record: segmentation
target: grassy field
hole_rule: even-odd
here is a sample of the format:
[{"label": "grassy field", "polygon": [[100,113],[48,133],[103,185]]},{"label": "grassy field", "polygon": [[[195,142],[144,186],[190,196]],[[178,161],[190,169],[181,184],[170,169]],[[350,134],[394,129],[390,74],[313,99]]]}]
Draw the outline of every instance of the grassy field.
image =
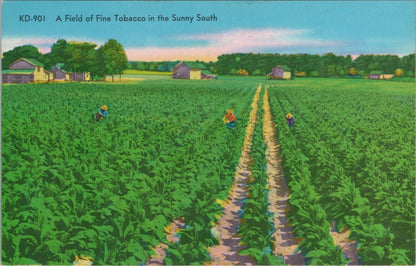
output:
[{"label": "grassy field", "polygon": [[163,76],[171,76],[172,74],[171,72],[167,72],[153,71],[146,71],[140,70],[128,69],[123,71],[123,75],[146,75]]},{"label": "grassy field", "polygon": [[[138,82],[138,81],[149,80],[170,79],[172,74],[171,72],[148,71],[134,70],[132,69],[128,69],[123,71],[122,75],[115,75],[114,78],[114,82],[126,84],[132,84]],[[111,82],[113,81],[113,77],[111,76],[107,76],[105,81],[107,82]]]}]

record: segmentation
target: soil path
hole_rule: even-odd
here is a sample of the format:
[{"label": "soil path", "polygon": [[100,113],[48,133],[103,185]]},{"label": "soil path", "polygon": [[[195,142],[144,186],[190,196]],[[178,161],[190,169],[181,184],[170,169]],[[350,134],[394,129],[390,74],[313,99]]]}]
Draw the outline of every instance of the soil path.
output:
[{"label": "soil path", "polygon": [[217,265],[255,265],[254,261],[248,256],[236,254],[246,247],[240,244],[241,238],[238,234],[238,228],[240,225],[240,221],[241,211],[248,192],[248,187],[247,183],[250,176],[250,164],[252,160],[250,155],[252,143],[252,139],[256,121],[257,119],[257,115],[259,96],[261,89],[261,85],[258,85],[252,104],[252,110],[250,114],[249,122],[247,128],[241,155],[234,179],[227,201],[223,203],[223,213],[217,226],[215,226],[212,230],[217,232],[219,236],[219,245],[212,247],[209,251],[212,261],[207,262],[206,264]]},{"label": "soil path", "polygon": [[351,230],[345,230],[341,232],[336,232],[334,224],[331,228],[330,233],[333,238],[336,245],[340,247],[343,253],[345,258],[351,260],[345,265],[359,265],[361,264],[357,253],[356,241],[349,239],[350,231]]},{"label": "soil path", "polygon": [[[165,228],[164,232],[168,241],[172,243],[179,241],[179,239],[177,235],[177,232],[185,227],[185,225],[183,221],[183,219],[175,219],[169,226]],[[168,247],[169,246],[165,243],[160,243],[158,246],[154,247],[154,251],[157,253],[148,259],[146,265],[165,265],[163,261],[163,260],[166,255],[166,251]]]},{"label": "soil path", "polygon": [[299,251],[294,253],[300,242],[300,239],[297,239],[292,232],[292,227],[288,223],[286,216],[289,210],[289,206],[288,202],[289,196],[289,190],[285,182],[283,171],[281,164],[280,150],[280,146],[277,141],[277,137],[269,102],[268,91],[268,86],[266,85],[263,102],[264,115],[263,118],[263,136],[267,146],[266,156],[267,160],[267,171],[269,191],[268,200],[270,204],[269,207],[269,211],[274,214],[272,221],[276,230],[273,235],[273,239],[275,242],[274,254],[284,257],[284,262],[289,265],[305,265],[305,258]]}]

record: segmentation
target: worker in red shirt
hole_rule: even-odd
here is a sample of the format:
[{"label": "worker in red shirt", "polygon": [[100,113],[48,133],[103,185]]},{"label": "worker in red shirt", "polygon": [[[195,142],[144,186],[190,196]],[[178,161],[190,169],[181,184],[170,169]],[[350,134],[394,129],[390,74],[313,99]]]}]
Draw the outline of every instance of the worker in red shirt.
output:
[{"label": "worker in red shirt", "polygon": [[231,129],[235,128],[236,124],[236,118],[234,114],[233,115],[233,110],[230,110],[230,109],[226,111],[226,115],[223,118],[224,123],[226,123],[227,127],[227,128]]}]

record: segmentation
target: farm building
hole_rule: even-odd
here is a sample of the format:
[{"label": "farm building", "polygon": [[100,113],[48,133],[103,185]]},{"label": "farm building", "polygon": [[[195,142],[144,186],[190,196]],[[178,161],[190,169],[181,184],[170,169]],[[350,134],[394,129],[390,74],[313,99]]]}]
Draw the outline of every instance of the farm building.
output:
[{"label": "farm building", "polygon": [[63,71],[64,65],[63,63],[59,63],[55,65],[51,68],[51,70],[55,76],[55,80],[68,81],[89,81],[90,79],[90,73],[88,72],[83,73],[73,72],[68,72],[64,70]]},{"label": "farm building", "polygon": [[177,79],[212,79],[217,77],[207,69],[203,64],[195,62],[183,61],[172,68],[173,75],[172,73],[172,78]]},{"label": "farm building", "polygon": [[383,71],[378,70],[375,70],[371,71],[368,75],[368,79],[389,79],[393,77],[393,74],[387,74],[383,73]]},{"label": "farm building", "polygon": [[90,79],[90,72],[86,72],[82,73],[78,72],[74,72],[70,73],[70,80],[73,81],[89,81]]},{"label": "farm building", "polygon": [[34,59],[30,59],[20,58],[10,65],[9,70],[2,71],[2,83],[26,83],[40,81],[46,82],[54,79],[54,75],[53,72],[44,69],[44,65],[36,60]]},{"label": "farm building", "polygon": [[275,67],[272,70],[267,76],[268,77],[272,79],[290,79],[291,77],[291,69],[288,67],[284,65],[279,65]]},{"label": "farm building", "polygon": [[65,81],[70,80],[70,73],[63,70],[64,65],[63,63],[59,63],[53,66],[52,66],[51,70],[54,74],[55,80],[60,80]]}]

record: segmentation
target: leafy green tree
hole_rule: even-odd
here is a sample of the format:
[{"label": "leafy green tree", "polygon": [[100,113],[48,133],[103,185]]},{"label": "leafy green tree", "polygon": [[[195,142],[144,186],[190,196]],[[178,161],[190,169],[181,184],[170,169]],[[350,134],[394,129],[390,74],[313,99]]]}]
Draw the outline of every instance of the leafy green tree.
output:
[{"label": "leafy green tree", "polygon": [[157,62],[151,62],[149,66],[149,70],[152,71],[157,71],[157,70],[159,63]]},{"label": "leafy green tree", "polygon": [[42,55],[39,50],[39,49],[32,45],[22,45],[24,46],[20,46],[16,47],[12,50],[3,53],[2,62],[2,69],[8,69],[11,64],[15,61],[21,58],[30,58],[35,59],[41,62],[43,61],[42,59]]},{"label": "leafy green tree", "polygon": [[310,75],[312,77],[318,77],[319,75],[318,71],[312,71]]},{"label": "leafy green tree", "polygon": [[326,74],[328,76],[340,76],[340,72],[344,69],[342,69],[342,66],[338,65],[329,65],[327,69]]},{"label": "leafy green tree", "polygon": [[59,39],[56,43],[53,44],[51,50],[50,54],[51,60],[50,64],[51,63],[50,67],[58,63],[62,63],[65,65],[67,64],[70,57],[70,45],[67,41],[63,39]]},{"label": "leafy green tree", "polygon": [[380,62],[382,70],[386,73],[392,74],[397,68],[400,60],[398,56],[394,55],[384,55],[379,57],[381,62]]},{"label": "leafy green tree", "polygon": [[85,72],[90,71],[91,66],[94,66],[99,63],[94,56],[92,58],[93,51],[98,46],[94,43],[82,42],[70,42],[68,50],[69,58],[67,61],[66,69],[72,72]]},{"label": "leafy green tree", "polygon": [[411,71],[406,71],[405,73],[405,77],[413,78],[412,77],[414,78],[415,77],[415,73]]},{"label": "leafy green tree", "polygon": [[129,69],[137,69],[138,67],[138,62],[134,61],[132,62],[130,62],[129,67]]},{"label": "leafy green tree", "polygon": [[213,73],[218,73],[218,71],[216,67],[214,66],[210,66],[209,68],[209,72],[210,71]]},{"label": "leafy green tree", "polygon": [[103,77],[104,73],[104,70],[101,65],[100,62],[98,51],[97,49],[92,49],[88,51],[87,58],[87,64],[88,70],[91,74],[93,76],[97,78],[98,77]]},{"label": "leafy green tree", "polygon": [[98,49],[98,54],[99,58],[102,62],[104,75],[112,75],[112,81],[114,81],[114,74],[121,74],[123,70],[127,68],[127,57],[124,50],[123,46],[114,39],[110,39],[103,45]]},{"label": "leafy green tree", "polygon": [[139,62],[137,68],[139,70],[149,70],[149,64],[146,62]]},{"label": "leafy green tree", "polygon": [[[407,77],[414,77],[415,69],[415,54],[411,54],[400,58],[398,66],[404,71]],[[411,73],[408,73],[409,72]]]},{"label": "leafy green tree", "polygon": [[347,69],[351,68],[353,64],[353,60],[351,55],[347,55],[344,59],[343,64],[344,68]]},{"label": "leafy green tree", "polygon": [[336,70],[336,66],[338,63],[338,56],[332,53],[327,53],[322,56],[322,62],[323,64],[322,73],[324,77],[333,76],[337,75]]},{"label": "leafy green tree", "polygon": [[[364,75],[369,72],[369,65],[371,60],[371,56],[367,55],[361,55],[355,59],[353,63],[353,65],[359,72],[360,74],[360,71],[363,71]],[[362,75],[361,73],[360,75]]]},{"label": "leafy green tree", "polygon": [[257,75],[258,76],[259,75],[263,75],[262,71],[259,69],[255,69],[257,70],[253,71],[252,75]]}]

